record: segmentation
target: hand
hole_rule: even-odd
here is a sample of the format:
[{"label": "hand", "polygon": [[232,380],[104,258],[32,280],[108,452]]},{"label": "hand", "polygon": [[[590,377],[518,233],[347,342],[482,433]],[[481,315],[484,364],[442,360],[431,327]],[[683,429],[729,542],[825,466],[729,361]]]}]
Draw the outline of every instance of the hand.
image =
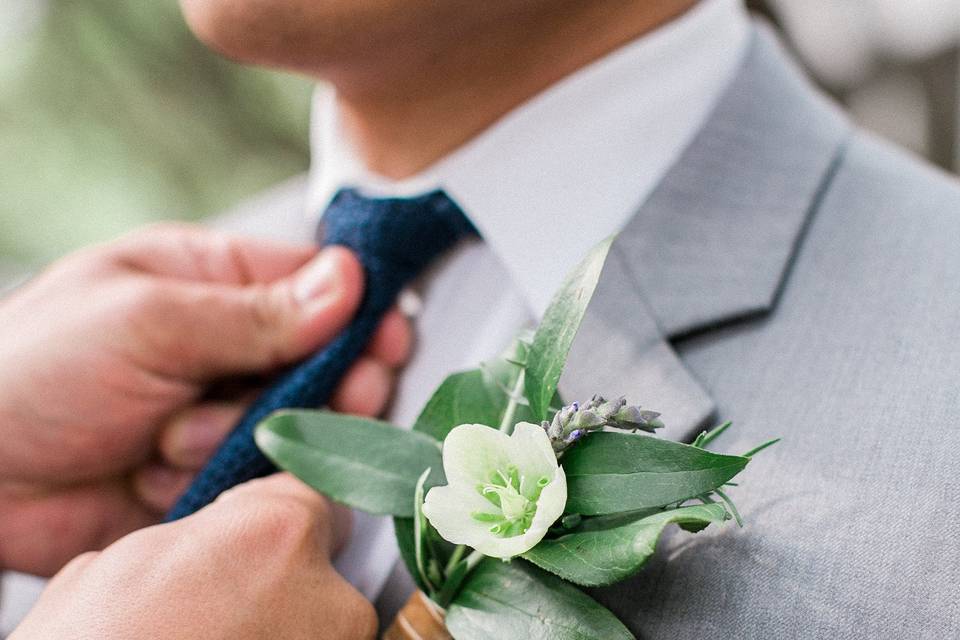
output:
[{"label": "hand", "polygon": [[[0,567],[49,576],[80,552],[101,548],[130,531],[158,522],[246,407],[244,400],[209,397],[210,384],[226,377],[264,373],[303,357],[331,339],[351,319],[362,293],[362,268],[349,250],[333,247],[317,253],[317,248],[237,238],[184,225],[158,227],[64,259],[0,303]],[[387,316],[368,350],[347,375],[330,405],[340,412],[376,415],[386,406],[395,369],[406,357],[410,343],[409,325],[397,311]]]},{"label": "hand", "polygon": [[91,552],[77,557],[52,580],[34,608],[13,634],[11,640],[81,637],[105,640],[137,638],[236,640],[271,638],[278,640],[310,639],[338,639],[361,640],[374,637],[377,625],[373,607],[332,568],[329,557],[336,542],[329,502],[291,476],[278,474],[234,488],[194,515],[176,522],[147,528],[121,539],[101,553]]}]

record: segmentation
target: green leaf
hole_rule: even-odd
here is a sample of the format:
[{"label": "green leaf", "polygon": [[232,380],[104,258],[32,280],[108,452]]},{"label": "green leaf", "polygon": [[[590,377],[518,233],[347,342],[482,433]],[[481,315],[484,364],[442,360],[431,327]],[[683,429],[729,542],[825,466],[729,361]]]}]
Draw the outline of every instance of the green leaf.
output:
[{"label": "green leaf", "polygon": [[569,275],[561,288],[555,295],[546,311],[527,354],[525,393],[536,421],[548,419],[549,404],[554,395],[570,349],[595,289],[612,241],[610,237],[593,248],[573,272]]},{"label": "green leaf", "polygon": [[430,589],[431,594],[437,586],[432,583],[427,575],[427,561],[430,557],[427,538],[429,525],[423,513],[422,508],[424,497],[424,484],[431,470],[426,468],[419,478],[415,489],[413,522],[414,526],[414,548],[415,562],[418,574],[421,579]]},{"label": "green leaf", "polygon": [[590,435],[568,451],[562,460],[568,484],[567,513],[578,513],[584,516],[605,514],[672,505],[714,490],[737,475],[750,460],[741,456],[722,455],[684,444],[645,435],[601,432]]},{"label": "green leaf", "polygon": [[721,504],[694,505],[661,512],[640,519],[628,524],[602,530],[571,533],[555,539],[543,541],[522,556],[528,560],[568,581],[585,586],[600,586],[609,585],[625,579],[636,573],[653,554],[660,536],[667,525],[673,523],[696,527],[701,529],[715,522],[721,522],[730,517]]},{"label": "green leaf", "polygon": [[506,393],[497,394],[492,392],[484,380],[484,374],[479,370],[471,370],[453,374],[447,377],[433,395],[415,422],[413,430],[428,434],[437,440],[442,441],[453,427],[467,423],[483,424],[496,428],[507,402]]},{"label": "green leaf", "polygon": [[[446,378],[430,399],[413,426],[413,430],[428,434],[441,442],[453,427],[463,424],[480,424],[498,428],[509,399],[508,393],[515,383],[520,370],[518,366],[499,358],[487,364],[485,368],[455,373]],[[519,405],[514,415],[515,422],[537,422],[528,406]]]},{"label": "green leaf", "polygon": [[448,610],[446,621],[450,633],[458,640],[487,640],[491,638],[521,638],[525,640],[628,640],[634,637],[611,612],[575,587],[525,562],[517,560],[507,563],[487,558],[470,574]]},{"label": "green leaf", "polygon": [[[484,382],[499,411],[497,425],[492,425],[498,428],[510,398],[510,394],[516,389],[518,377],[523,369],[508,359],[515,346],[499,357],[489,362],[485,362],[482,369]],[[525,397],[520,399],[520,401],[513,414],[513,423],[526,422],[539,423],[540,419],[534,414]],[[551,404],[557,408],[561,404],[559,395],[555,394]]]},{"label": "green leaf", "polygon": [[419,476],[427,468],[433,469],[425,484],[425,488],[444,483],[440,447],[436,441],[425,435],[397,428],[384,422],[322,411],[286,411],[273,414],[257,427],[255,438],[260,449],[279,467],[289,471],[319,492],[338,502],[369,513],[409,517],[413,515],[414,494]]},{"label": "green leaf", "polygon": [[[395,534],[401,557],[411,576],[420,590],[430,593],[430,586],[420,578],[416,562],[416,557],[414,529],[414,518],[407,518],[393,517]],[[424,532],[426,537],[425,541],[433,560],[437,562],[438,568],[445,564],[454,549],[454,545],[440,538],[433,528],[428,526]],[[426,568],[429,577],[431,573],[429,561]],[[443,582],[441,574],[439,582]]]},{"label": "green leaf", "polygon": [[453,568],[446,577],[442,587],[435,598],[436,603],[442,607],[446,607],[457,592],[463,581],[466,577],[469,570],[469,565],[467,561],[461,559]]},{"label": "green leaf", "polygon": [[414,519],[411,517],[394,517],[393,521],[396,539],[400,553],[408,572],[416,584],[419,589],[425,593],[430,593],[430,585],[423,581],[419,574],[416,559],[416,542],[414,534]]}]

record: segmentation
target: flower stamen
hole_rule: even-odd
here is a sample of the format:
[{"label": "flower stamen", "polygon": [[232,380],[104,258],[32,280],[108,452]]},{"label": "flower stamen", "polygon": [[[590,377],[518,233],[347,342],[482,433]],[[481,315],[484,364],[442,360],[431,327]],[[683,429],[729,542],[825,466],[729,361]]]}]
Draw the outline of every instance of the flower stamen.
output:
[{"label": "flower stamen", "polygon": [[510,537],[522,535],[530,528],[537,511],[537,502],[543,489],[550,483],[550,478],[546,476],[540,477],[528,492],[526,476],[521,476],[517,467],[511,464],[505,470],[497,469],[491,473],[489,483],[476,485],[477,492],[498,509],[500,513],[477,511],[471,513],[471,517],[478,522],[492,523],[489,529],[490,533],[502,537]]}]

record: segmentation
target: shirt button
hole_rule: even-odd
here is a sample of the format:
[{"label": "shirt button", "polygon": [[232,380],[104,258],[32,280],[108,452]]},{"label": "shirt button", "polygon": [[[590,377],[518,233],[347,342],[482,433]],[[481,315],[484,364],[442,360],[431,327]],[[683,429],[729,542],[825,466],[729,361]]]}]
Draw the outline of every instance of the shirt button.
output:
[{"label": "shirt button", "polygon": [[423,305],[422,297],[416,292],[410,288],[406,288],[398,295],[398,306],[402,314],[409,318],[414,318],[418,316],[422,313]]}]

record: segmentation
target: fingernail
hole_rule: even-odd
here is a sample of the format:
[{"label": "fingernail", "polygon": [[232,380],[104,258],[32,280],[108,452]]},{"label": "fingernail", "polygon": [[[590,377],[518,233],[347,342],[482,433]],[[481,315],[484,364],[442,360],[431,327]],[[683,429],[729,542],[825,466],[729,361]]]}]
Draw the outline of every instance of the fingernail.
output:
[{"label": "fingernail", "polygon": [[340,271],[337,267],[337,262],[331,252],[327,251],[321,253],[298,277],[293,290],[295,299],[302,304],[309,302],[337,288],[340,278]]}]

